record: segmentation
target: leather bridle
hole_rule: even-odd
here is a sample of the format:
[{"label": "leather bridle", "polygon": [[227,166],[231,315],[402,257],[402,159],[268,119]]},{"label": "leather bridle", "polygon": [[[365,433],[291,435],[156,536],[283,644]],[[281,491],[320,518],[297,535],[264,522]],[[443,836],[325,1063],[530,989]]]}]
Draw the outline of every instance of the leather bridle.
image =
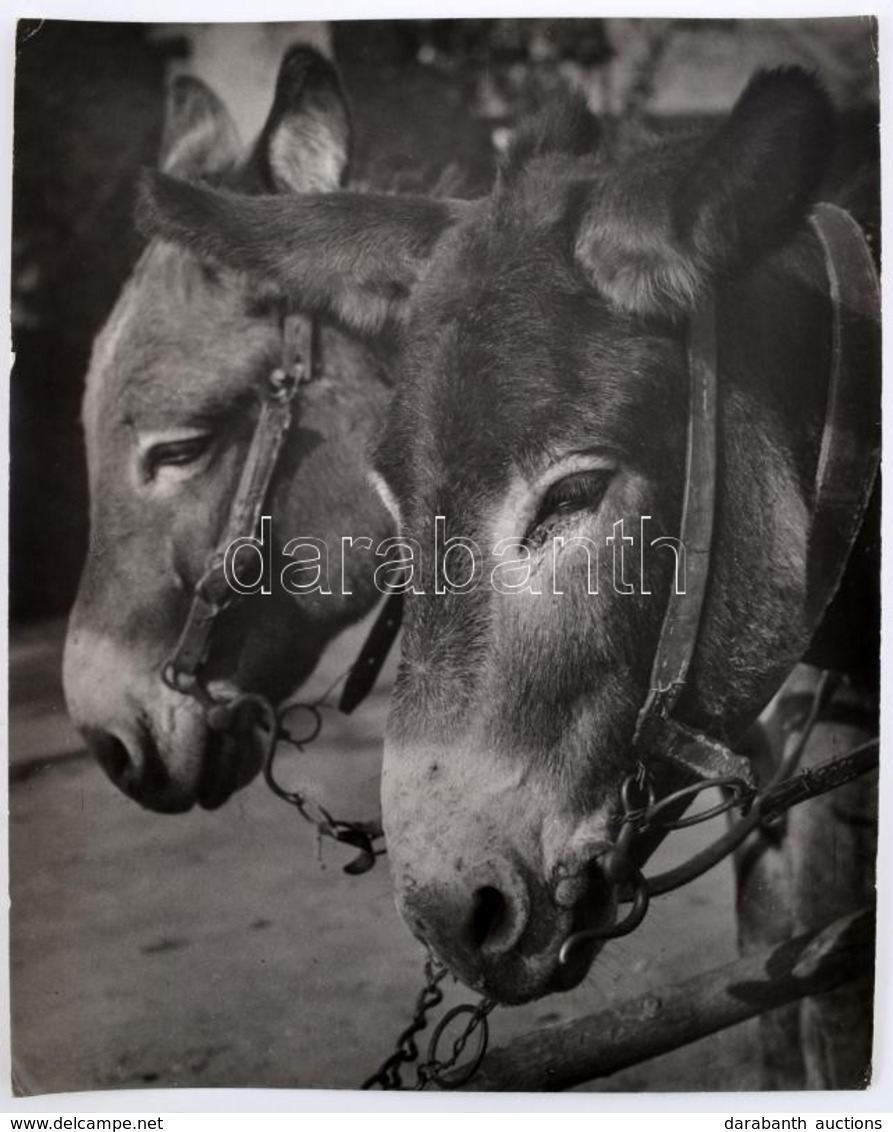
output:
[{"label": "leather bridle", "polygon": [[[271,790],[315,826],[318,834],[352,846],[358,853],[344,868],[348,873],[360,873],[370,868],[382,850],[375,848],[383,836],[379,821],[345,821],[335,818],[322,804],[298,791],[284,788],[273,773],[277,747],[282,740],[300,749],[318,735],[322,725],[318,703],[290,705],[281,711],[262,693],[213,693],[204,679],[216,625],[223,614],[239,596],[226,577],[227,551],[235,541],[256,535],[264,506],[268,501],[283,448],[293,424],[297,392],[322,374],[318,345],[318,328],[310,318],[284,310],[281,317],[282,351],[280,364],[270,371],[263,388],[260,412],[223,531],[195,586],[186,620],[173,652],[162,668],[162,681],[175,692],[191,696],[202,706],[210,730],[228,732],[241,711],[251,711],[258,726],[266,732],[262,765],[263,776]],[[301,709],[310,721],[310,730],[297,738],[285,720],[294,709]],[[380,622],[390,632],[390,622],[383,617]]]},{"label": "leather bridle", "polygon": [[225,567],[227,549],[238,539],[255,535],[258,529],[264,504],[268,497],[285,441],[292,425],[294,400],[299,389],[319,375],[316,360],[316,328],[312,320],[285,311],[281,317],[282,353],[280,364],[269,373],[263,392],[260,412],[222,535],[194,589],[189,611],[177,645],[162,670],[162,680],[172,690],[197,697],[210,712],[221,705],[209,695],[199,676],[208,659],[213,631],[219,618],[238,595],[227,579]]}]

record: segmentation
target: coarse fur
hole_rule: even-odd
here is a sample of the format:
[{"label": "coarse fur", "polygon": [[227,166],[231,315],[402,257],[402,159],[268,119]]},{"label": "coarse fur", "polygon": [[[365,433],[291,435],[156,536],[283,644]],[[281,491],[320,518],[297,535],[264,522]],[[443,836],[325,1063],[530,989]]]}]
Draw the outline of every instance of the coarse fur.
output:
[{"label": "coarse fur", "polygon": [[[222,534],[270,372],[282,362],[284,306],[278,294],[230,268],[219,269],[161,237],[150,240],[94,346],[83,406],[91,501],[90,547],[65,647],[65,691],[70,712],[112,780],[142,805],[165,813],[219,805],[258,772],[260,749],[246,720],[229,736],[210,731],[199,703],[164,686],[160,673],[184,626],[193,590]],[[212,182],[243,200],[250,194],[335,191],[348,173],[350,116],[333,66],[308,47],[295,47],[284,58],[270,115],[254,148],[244,154],[226,109],[199,79],[180,77],[171,88],[160,165],[176,184]],[[287,539],[305,535],[337,541],[343,531],[382,539],[391,531],[391,520],[367,482],[365,452],[390,393],[381,359],[370,349],[323,320],[318,329],[319,376],[299,392],[294,425],[281,455],[266,513],[272,515],[273,561]],[[365,614],[379,598],[372,577],[375,560],[349,557],[343,579],[338,556],[331,559],[330,595],[273,593],[244,599],[221,617],[205,677],[220,691],[256,691],[280,700],[307,678],[327,644],[339,631]]]},{"label": "coarse fur", "polygon": [[[597,865],[599,849],[619,831],[621,782],[633,768],[632,734],[644,700],[673,572],[674,555],[656,549],[632,592],[619,592],[612,554],[600,557],[597,595],[590,592],[580,538],[604,549],[622,519],[634,532],[648,515],[650,539],[678,533],[685,458],[687,399],[686,326],[705,295],[715,298],[719,355],[718,499],[710,581],[696,656],[679,710],[682,721],[730,741],[742,734],[810,644],[808,546],[813,483],[824,416],[832,318],[821,252],[806,224],[833,141],[833,113],[817,79],[792,67],[756,76],[721,127],[709,133],[608,146],[579,96],[555,104],[515,138],[490,197],[470,204],[349,195],[248,201],[155,176],[143,186],[142,224],[219,264],[237,265],[388,347],[400,380],[374,460],[406,539],[430,548],[440,521],[443,537],[472,538],[482,550],[485,579],[501,561],[493,540],[508,535],[529,568],[527,593],[487,585],[438,593],[441,564],[427,557],[407,594],[401,668],[386,734],[382,806],[398,903],[409,926],[468,984],[507,1003],[523,1001],[579,982],[595,952],[582,947],[565,966],[558,961],[562,944],[575,930],[611,918],[614,896]],[[876,607],[870,599],[846,612],[862,653],[847,662],[869,676],[876,664]],[[876,563],[860,544],[851,566],[867,591],[877,584]]]}]

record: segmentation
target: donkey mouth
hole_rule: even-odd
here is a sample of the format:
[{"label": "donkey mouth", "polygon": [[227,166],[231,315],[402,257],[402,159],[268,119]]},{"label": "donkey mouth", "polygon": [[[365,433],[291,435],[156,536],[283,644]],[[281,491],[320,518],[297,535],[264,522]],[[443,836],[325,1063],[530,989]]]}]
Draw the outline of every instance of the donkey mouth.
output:
[{"label": "donkey mouth", "polygon": [[[566,875],[549,890],[544,885],[532,902],[531,917],[517,944],[501,954],[480,953],[474,956],[439,947],[435,940],[433,946],[457,977],[474,990],[506,1005],[520,1005],[552,994],[570,991],[585,979],[605,942],[589,934],[595,929],[604,928],[617,912],[616,894],[597,864],[591,863],[570,877]],[[563,946],[578,933],[587,933],[571,947]]]},{"label": "donkey mouth", "polygon": [[518,1005],[537,1000],[552,994],[568,992],[578,986],[585,978],[602,947],[601,941],[588,941],[571,950],[564,961],[559,956],[564,941],[575,932],[584,930],[593,924],[592,917],[568,920],[563,917],[560,929],[556,932],[555,941],[546,951],[533,956],[518,955],[505,957],[497,963],[486,965],[482,973],[471,979],[463,978],[473,989],[505,1005]]},{"label": "donkey mouth", "polygon": [[206,810],[214,810],[225,804],[233,794],[252,779],[259,768],[257,753],[258,743],[250,732],[246,733],[240,728],[238,732],[228,732],[224,733],[209,731],[196,796],[199,805]]},{"label": "donkey mouth", "polygon": [[[585,938],[571,948],[565,948],[566,942],[578,935],[603,926],[612,916],[616,907],[613,892],[606,887],[603,875],[597,866],[592,866],[578,878],[576,898],[570,907],[559,907],[557,917],[543,929],[549,940],[545,947],[524,964],[524,970],[517,986],[504,988],[503,1001],[509,1002],[504,993],[508,989],[513,1004],[538,999],[554,993],[563,993],[572,990],[584,980],[604,945],[601,939]],[[534,927],[531,934],[538,934]]]},{"label": "donkey mouth", "polygon": [[262,758],[262,744],[253,724],[252,718],[246,713],[238,713],[231,731],[217,731],[208,728],[201,772],[196,792],[196,798],[200,806],[207,810],[214,810],[224,805],[233,794],[253,780],[260,769]]}]

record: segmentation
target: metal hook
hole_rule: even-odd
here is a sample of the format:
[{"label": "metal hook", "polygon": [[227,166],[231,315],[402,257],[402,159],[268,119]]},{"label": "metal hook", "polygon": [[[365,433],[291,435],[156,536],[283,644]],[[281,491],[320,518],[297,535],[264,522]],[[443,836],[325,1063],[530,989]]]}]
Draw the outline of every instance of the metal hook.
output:
[{"label": "metal hook", "polygon": [[645,879],[640,872],[636,871],[633,878],[635,893],[630,910],[623,918],[612,925],[593,928],[580,931],[573,934],[564,942],[559,953],[559,963],[567,964],[571,951],[581,943],[589,941],[605,941],[629,934],[641,924],[647,913],[650,901],[650,897]]}]

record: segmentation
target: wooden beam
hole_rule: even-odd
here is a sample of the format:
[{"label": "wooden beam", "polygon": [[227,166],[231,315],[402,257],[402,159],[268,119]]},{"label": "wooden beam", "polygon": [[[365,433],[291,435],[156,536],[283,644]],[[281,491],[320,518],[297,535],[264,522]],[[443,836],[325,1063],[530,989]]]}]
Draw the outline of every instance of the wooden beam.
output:
[{"label": "wooden beam", "polygon": [[559,1091],[601,1078],[795,1000],[830,990],[852,979],[870,974],[874,965],[875,912],[872,907],[842,918],[820,930],[805,934],[757,954],[742,958],[705,973],[623,1002],[592,1015],[534,1031],[488,1053],[475,1077],[463,1088],[469,1091]]}]

